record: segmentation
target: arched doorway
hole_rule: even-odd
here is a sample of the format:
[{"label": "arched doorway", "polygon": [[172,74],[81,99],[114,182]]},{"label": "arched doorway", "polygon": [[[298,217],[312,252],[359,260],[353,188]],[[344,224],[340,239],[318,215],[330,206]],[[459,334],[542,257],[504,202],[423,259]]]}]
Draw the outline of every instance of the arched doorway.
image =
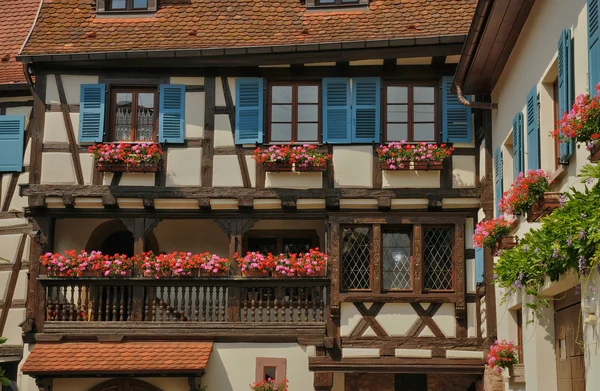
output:
[{"label": "arched doorway", "polygon": [[140,380],[132,379],[114,379],[102,383],[90,389],[89,391],[163,391],[155,386],[146,382]]},{"label": "arched doorway", "polygon": [[[92,232],[86,246],[87,251],[96,250],[108,255],[119,254],[124,254],[128,256],[134,255],[134,240],[133,235],[120,220],[112,220],[101,224]],[[146,235],[146,240],[145,251],[151,251],[158,254],[159,250],[158,242],[154,234],[151,232]]]}]

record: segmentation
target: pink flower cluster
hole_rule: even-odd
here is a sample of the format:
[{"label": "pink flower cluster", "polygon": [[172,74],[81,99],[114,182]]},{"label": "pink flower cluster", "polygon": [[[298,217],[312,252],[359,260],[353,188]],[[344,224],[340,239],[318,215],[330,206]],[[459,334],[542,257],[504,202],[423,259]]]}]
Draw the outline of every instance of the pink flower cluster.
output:
[{"label": "pink flower cluster", "polygon": [[408,143],[404,140],[400,142],[392,142],[385,145],[381,145],[377,150],[380,162],[385,164],[390,165],[390,169],[403,168],[406,163],[413,162],[425,161],[423,162],[441,161],[450,156],[454,150],[454,147],[449,147],[445,144],[440,145],[422,142],[418,143]]},{"label": "pink flower cluster", "polygon": [[89,147],[88,151],[93,154],[97,162],[104,164],[109,164],[124,163],[130,165],[136,165],[154,163],[158,163],[162,158],[162,152],[157,144],[149,143],[140,143],[136,144],[122,143],[117,144],[97,144]]},{"label": "pink flower cluster", "polygon": [[270,253],[266,255],[256,252],[248,252],[245,257],[235,257],[242,271],[271,271],[292,277],[295,276],[305,276],[324,275],[326,266],[328,259],[327,255],[319,251],[319,248],[314,248],[305,253],[285,254],[274,255]]},{"label": "pink flower cluster", "polygon": [[496,218],[482,221],[477,224],[473,238],[475,248],[494,247],[500,238],[508,235],[511,229],[511,223],[504,218],[504,215]]},{"label": "pink flower cluster", "polygon": [[503,193],[503,197],[499,202],[499,209],[501,213],[509,215],[524,214],[544,193],[550,189],[550,182],[551,174],[541,169],[536,170],[530,170],[525,174],[520,172],[516,180],[507,191]]},{"label": "pink flower cluster", "polygon": [[304,167],[317,166],[321,167],[326,165],[327,160],[332,159],[329,154],[322,152],[318,152],[316,145],[309,144],[299,145],[275,145],[271,146],[266,150],[261,150],[261,148],[257,148],[254,152],[253,159],[259,163],[282,163],[295,164],[300,167]]},{"label": "pink flower cluster", "polygon": [[131,269],[132,263],[126,256],[117,254],[112,256],[104,255],[98,251],[87,252],[82,250],[79,254],[74,250],[67,250],[63,255],[56,253],[46,253],[40,257],[42,266],[46,268],[50,274],[52,274],[69,277],[76,277],[80,276],[85,272],[96,272],[105,276],[125,275]]},{"label": "pink flower cluster", "polygon": [[514,344],[514,342],[504,340],[500,341],[496,340],[493,345],[490,346],[490,351],[487,355],[487,364],[497,373],[501,372],[503,368],[508,368],[518,363],[518,357],[519,347]]},{"label": "pink flower cluster", "polygon": [[597,93],[593,98],[590,93],[578,95],[570,111],[563,114],[561,120],[557,122],[557,127],[552,133],[555,138],[565,141],[575,139],[579,142],[587,142],[600,140],[600,94],[600,82],[595,88]]}]

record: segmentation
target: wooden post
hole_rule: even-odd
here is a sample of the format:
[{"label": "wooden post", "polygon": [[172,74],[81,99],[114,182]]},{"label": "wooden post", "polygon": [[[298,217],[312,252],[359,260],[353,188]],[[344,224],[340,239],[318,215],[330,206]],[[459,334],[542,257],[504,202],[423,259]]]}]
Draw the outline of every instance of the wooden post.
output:
[{"label": "wooden post", "polygon": [[27,298],[26,320],[22,325],[24,333],[43,331],[43,326],[45,318],[45,293],[44,289],[38,280],[41,270],[40,257],[43,253],[53,251],[54,219],[47,217],[37,217],[33,219],[35,235],[30,242],[28,291]]},{"label": "wooden post", "polygon": [[315,391],[331,391],[333,386],[333,372],[315,372],[314,377],[314,387]]}]

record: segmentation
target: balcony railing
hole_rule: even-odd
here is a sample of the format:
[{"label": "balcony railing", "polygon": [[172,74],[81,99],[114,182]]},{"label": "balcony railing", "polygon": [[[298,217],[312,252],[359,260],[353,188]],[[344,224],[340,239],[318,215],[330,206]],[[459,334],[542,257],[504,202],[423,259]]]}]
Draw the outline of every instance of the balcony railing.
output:
[{"label": "balcony railing", "polygon": [[326,278],[268,279],[233,278],[205,278],[155,279],[132,278],[114,279],[92,278],[52,278],[42,277],[41,282],[45,291],[45,320],[51,322],[135,322],[254,323],[322,323],[326,321],[326,311],[330,281]]}]

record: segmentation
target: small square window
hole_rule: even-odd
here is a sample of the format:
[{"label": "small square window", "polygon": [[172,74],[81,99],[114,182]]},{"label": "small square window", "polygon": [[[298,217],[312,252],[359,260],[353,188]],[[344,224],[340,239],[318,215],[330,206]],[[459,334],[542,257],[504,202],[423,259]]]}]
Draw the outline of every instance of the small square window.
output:
[{"label": "small square window", "polygon": [[309,0],[307,4],[310,7],[325,7],[346,6],[350,6],[368,4],[368,0]]},{"label": "small square window", "polygon": [[282,84],[278,83],[270,85],[269,94],[270,101],[269,106],[269,116],[268,141],[272,143],[288,143],[292,142],[309,143],[314,143],[319,142],[320,124],[320,85],[317,83],[296,83]]},{"label": "small square window", "polygon": [[123,142],[131,142],[135,141],[146,142],[152,142],[156,140],[158,95],[156,88],[113,88],[111,92],[110,113],[110,141]]},{"label": "small square window", "polygon": [[272,358],[256,357],[256,382],[258,382],[271,379],[277,381],[275,382],[280,382],[286,379],[287,375],[287,360],[284,358]]},{"label": "small square window", "polygon": [[387,142],[396,141],[421,142],[436,141],[436,99],[435,92],[436,90],[434,85],[388,84],[385,89],[385,139]]},{"label": "small square window", "polygon": [[148,11],[155,11],[157,7],[157,0],[97,0],[97,11],[102,12],[125,12]]}]

